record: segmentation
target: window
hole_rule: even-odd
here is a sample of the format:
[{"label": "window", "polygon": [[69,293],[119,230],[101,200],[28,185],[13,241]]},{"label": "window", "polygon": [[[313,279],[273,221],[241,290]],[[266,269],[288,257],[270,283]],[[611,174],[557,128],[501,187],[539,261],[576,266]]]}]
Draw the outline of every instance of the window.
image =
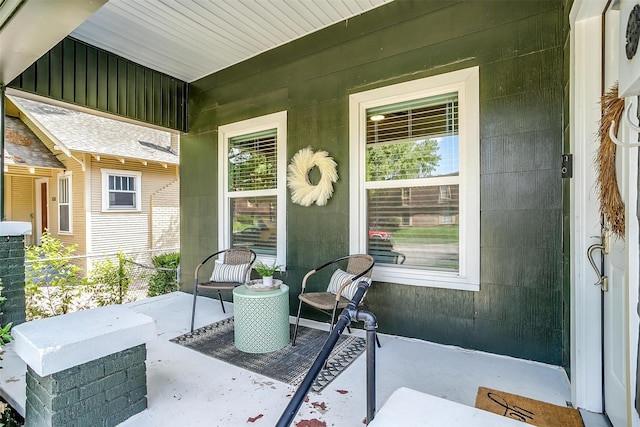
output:
[{"label": "window", "polygon": [[351,236],[350,249],[352,253],[370,253],[376,260],[373,276],[374,280],[414,285],[479,291],[479,74],[478,67],[462,70],[350,95],[350,227],[354,232]]},{"label": "window", "polygon": [[66,173],[58,176],[58,229],[59,233],[71,233],[72,231],[71,190],[71,173]]},{"label": "window", "polygon": [[103,211],[141,211],[141,172],[102,169],[102,207]]},{"label": "window", "polygon": [[280,112],[219,127],[219,181],[222,185],[219,202],[220,210],[219,244],[221,248],[234,247],[246,247],[255,251],[261,260],[286,265],[285,253],[286,237],[286,132],[287,116],[285,112]]}]

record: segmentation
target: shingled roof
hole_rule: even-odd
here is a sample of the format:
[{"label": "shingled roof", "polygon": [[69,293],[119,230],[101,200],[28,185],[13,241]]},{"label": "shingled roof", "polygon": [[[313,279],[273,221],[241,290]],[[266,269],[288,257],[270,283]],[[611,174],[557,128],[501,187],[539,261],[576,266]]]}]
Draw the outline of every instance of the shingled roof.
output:
[{"label": "shingled roof", "polygon": [[4,157],[5,164],[29,167],[35,167],[64,169],[66,168],[35,134],[18,118],[10,116],[5,116],[5,134]]},{"label": "shingled roof", "polygon": [[167,164],[179,164],[179,155],[171,149],[171,132],[163,131],[57,106],[46,104],[33,100],[12,96],[11,101],[38,126],[47,131],[54,139],[54,143],[60,144],[70,150],[100,155],[159,162]]}]

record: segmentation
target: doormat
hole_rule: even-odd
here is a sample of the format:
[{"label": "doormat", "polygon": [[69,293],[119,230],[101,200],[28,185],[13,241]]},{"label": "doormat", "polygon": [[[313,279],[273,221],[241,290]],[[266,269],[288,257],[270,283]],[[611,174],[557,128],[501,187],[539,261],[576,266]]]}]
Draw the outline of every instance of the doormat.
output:
[{"label": "doormat", "polygon": [[[289,344],[282,349],[272,352],[260,354],[246,353],[237,349],[234,344],[234,325],[233,318],[229,318],[203,327],[170,340],[173,342],[234,365],[297,387],[303,380],[328,337],[328,332],[302,326],[299,326],[295,347]],[[366,349],[366,339],[357,337],[342,335],[336,344],[329,358],[326,368],[322,370],[313,384],[311,390],[315,392],[320,392],[358,357]],[[290,325],[291,336],[293,336],[294,325]]]},{"label": "doormat", "polygon": [[483,387],[479,387],[476,398],[475,407],[526,423],[540,427],[553,427],[557,426],[570,427],[584,427],[579,410],[574,408],[564,407],[525,397]]}]

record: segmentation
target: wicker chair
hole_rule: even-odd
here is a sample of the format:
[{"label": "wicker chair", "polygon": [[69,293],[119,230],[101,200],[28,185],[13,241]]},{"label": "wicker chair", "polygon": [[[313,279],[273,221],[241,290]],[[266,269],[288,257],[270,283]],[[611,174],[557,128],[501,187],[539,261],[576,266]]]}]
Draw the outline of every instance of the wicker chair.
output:
[{"label": "wicker chair", "polygon": [[[304,303],[331,316],[330,330],[331,332],[336,321],[337,311],[345,308],[355,293],[361,278],[370,280],[373,266],[375,262],[372,256],[364,254],[355,254],[334,259],[308,272],[303,279],[301,292],[298,298],[299,304],[291,346],[295,345],[302,306]],[[336,267],[326,291],[320,292],[306,292],[307,281],[314,273],[331,266]],[[339,267],[340,261],[347,261],[346,271],[342,271]],[[366,307],[363,296],[362,306]],[[380,347],[379,341],[376,335],[376,341]]]},{"label": "wicker chair", "polygon": [[[242,248],[232,248],[219,251],[210,255],[201,262],[195,269],[194,281],[193,304],[191,323],[191,329],[192,333],[194,329],[196,303],[199,290],[210,290],[217,291],[220,302],[222,306],[222,310],[226,313],[221,291],[231,291],[236,287],[242,285],[247,282],[253,264],[256,258],[256,253],[250,249]],[[204,282],[199,282],[199,273],[201,269],[208,261],[213,259],[215,261],[213,271],[208,281]],[[221,260],[219,259],[222,254]]]}]

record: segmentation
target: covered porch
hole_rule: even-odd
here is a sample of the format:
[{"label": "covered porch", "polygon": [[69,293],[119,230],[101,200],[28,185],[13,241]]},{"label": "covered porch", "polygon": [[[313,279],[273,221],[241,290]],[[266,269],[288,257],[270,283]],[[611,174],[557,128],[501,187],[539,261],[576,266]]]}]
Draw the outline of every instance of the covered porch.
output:
[{"label": "covered porch", "polygon": [[[294,387],[237,367],[169,341],[189,330],[192,295],[180,291],[126,305],[135,312],[150,316],[157,324],[157,339],[147,343],[147,367],[148,409],[129,418],[122,426],[206,425],[210,426],[275,425],[295,391]],[[563,406],[571,400],[569,382],[563,369],[557,366],[438,344],[410,338],[381,334],[382,347],[376,351],[376,406],[380,409],[396,389],[405,387],[473,408],[478,387],[482,386],[525,396]],[[311,392],[291,425],[362,425],[366,414],[365,356],[361,355],[320,393]],[[25,394],[25,363],[13,352],[11,343],[7,348],[0,373],[1,392],[24,414]],[[227,302],[227,314],[223,313],[217,300],[199,296],[196,328],[233,316],[233,305]],[[605,426],[602,415],[581,411],[586,426]],[[305,320],[305,325],[326,330],[329,325]],[[364,336],[364,330],[352,329],[354,334]],[[321,424],[303,424],[315,419]]]},{"label": "covered porch", "polygon": [[[198,67],[188,62],[176,36],[193,27],[195,40],[219,25],[185,25],[181,19],[169,20],[179,28],[173,33],[166,22],[158,25],[165,39],[148,32],[129,34],[130,55],[90,37],[92,28],[113,28],[113,15],[96,14],[83,30],[73,30],[105,2],[102,12],[117,11],[125,2],[100,0],[84,7],[63,0],[44,7],[40,1],[10,2],[19,12],[1,30],[0,45],[21,47],[16,40],[27,40],[29,49],[7,49],[0,61],[0,89],[8,94],[25,94],[181,132],[181,256],[184,291],[189,291],[195,266],[208,253],[248,239],[264,249],[268,259],[286,266],[293,304],[305,271],[325,260],[348,253],[376,252],[394,236],[373,274],[375,285],[368,298],[384,337],[378,360],[378,408],[399,387],[407,387],[471,407],[478,385],[608,414],[614,426],[639,426],[636,397],[638,314],[637,150],[619,150],[620,180],[626,182],[627,233],[604,261],[612,292],[602,293],[585,255],[593,245],[607,246],[595,195],[594,153],[600,94],[620,77],[616,63],[631,1],[582,0],[518,1],[371,1],[367,8],[218,67],[201,68],[205,55],[224,45],[210,40],[188,56]],[[186,330],[189,302],[172,301],[162,308],[164,297],[135,305],[158,322],[160,338],[149,344],[149,409],[125,422],[130,425],[219,424],[274,423],[294,390],[167,342]],[[465,158],[455,160],[460,180],[442,169],[431,183],[399,179],[392,193],[383,179],[372,187],[364,176],[367,141],[363,131],[367,113],[400,112],[419,98],[422,110],[441,101],[459,105]],[[330,155],[339,166],[334,195],[326,205],[304,206],[291,198],[284,175],[290,160],[307,146]],[[229,144],[243,144],[249,136],[262,140],[279,174],[268,194],[249,186],[242,198],[228,191]],[[335,381],[341,390],[359,390],[334,396],[329,390],[319,395],[329,410],[321,414],[310,402],[304,405],[298,420],[321,419],[329,425],[360,425],[364,417],[364,361],[362,357]],[[427,256],[415,257],[401,229],[437,227],[443,252],[425,244],[425,250],[439,254],[423,275]],[[392,201],[396,208],[384,227],[369,213],[367,193],[373,202]],[[256,222],[269,211],[271,228],[252,230],[242,207],[253,205]],[[160,67],[171,59],[195,73],[189,75]],[[171,55],[145,61],[152,40],[161,43],[156,52]],[[438,206],[409,216],[422,199],[430,199]],[[151,16],[157,5],[149,2],[149,11],[122,13],[123,18]],[[203,325],[224,317],[212,306],[211,319],[200,319]],[[554,382],[536,370],[525,376],[532,366],[554,374]],[[56,28],[27,34],[38,23]],[[3,382],[21,388],[20,375]],[[451,257],[452,236],[461,251]],[[447,209],[456,203],[468,217]],[[248,23],[247,13],[229,13]],[[638,136],[627,128],[624,141]],[[189,300],[188,294],[165,297]],[[119,28],[139,28],[126,21]],[[415,191],[421,185],[438,191]],[[275,25],[275,33],[292,24]],[[458,98],[448,96],[453,84]],[[251,39],[264,39],[265,30]],[[6,366],[0,377],[13,372]]]}]

